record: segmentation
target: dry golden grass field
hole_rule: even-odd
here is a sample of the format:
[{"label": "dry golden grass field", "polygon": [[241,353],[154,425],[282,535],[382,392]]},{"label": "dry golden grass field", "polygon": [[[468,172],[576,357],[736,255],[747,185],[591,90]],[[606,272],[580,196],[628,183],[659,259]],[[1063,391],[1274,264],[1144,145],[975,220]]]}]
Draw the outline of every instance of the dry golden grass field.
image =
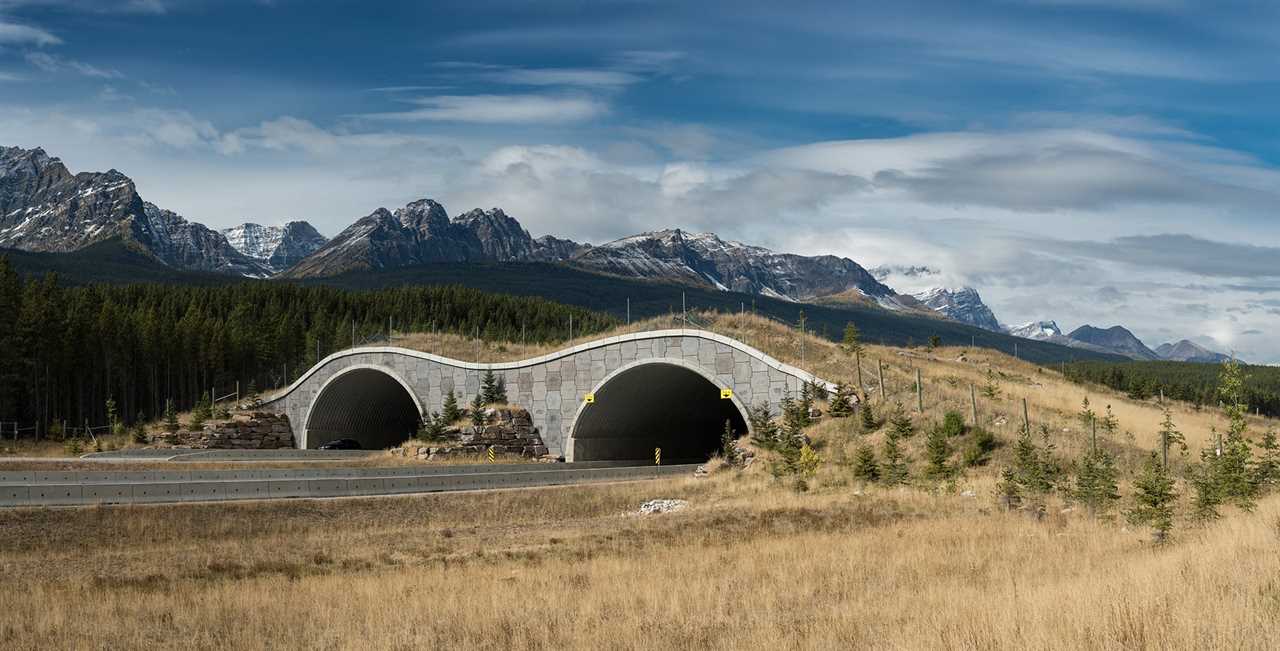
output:
[{"label": "dry golden grass field", "polygon": [[[999,398],[979,398],[979,417],[1005,444],[986,467],[968,469],[954,481],[889,488],[854,481],[850,464],[856,444],[881,441],[882,433],[861,433],[853,419],[824,420],[808,432],[824,461],[806,493],[770,475],[768,454],[744,471],[713,464],[711,476],[636,483],[383,498],[0,511],[0,649],[154,648],[479,649],[1276,649],[1280,641],[1280,496],[1264,497],[1252,513],[1226,508],[1223,519],[1203,525],[1190,521],[1185,481],[1171,543],[1153,547],[1148,532],[1119,518],[1131,490],[1107,518],[1092,519],[1055,492],[1040,519],[996,507],[995,473],[1009,462],[1025,396],[1034,428],[1048,424],[1050,440],[1065,461],[1084,447],[1084,431],[1074,416],[1086,392],[1098,410],[1111,403],[1122,430],[1104,444],[1116,450],[1126,471],[1151,449],[1160,415],[1159,406],[1065,383],[1057,374],[989,351],[870,348],[863,354],[865,386],[882,412],[874,360],[884,360],[888,398],[914,408],[914,369],[923,372],[926,411],[914,418],[921,429],[950,408],[968,414],[971,383],[983,386],[991,367],[999,385]],[[713,317],[712,327],[833,380],[857,377],[851,361],[833,345],[749,316]],[[1173,414],[1196,455],[1222,416],[1178,407]],[[653,498],[684,498],[688,509],[659,515],[635,515],[640,503]],[[923,465],[922,435],[905,443],[915,473]],[[497,358],[531,351],[465,342]],[[1255,436],[1273,423],[1251,422]]]}]

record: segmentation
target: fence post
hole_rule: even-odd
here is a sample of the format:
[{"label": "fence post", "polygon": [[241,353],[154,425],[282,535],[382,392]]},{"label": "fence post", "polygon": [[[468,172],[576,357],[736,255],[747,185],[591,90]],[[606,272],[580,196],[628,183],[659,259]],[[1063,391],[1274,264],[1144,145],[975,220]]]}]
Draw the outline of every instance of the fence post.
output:
[{"label": "fence post", "polygon": [[1030,435],[1031,431],[1029,419],[1029,415],[1028,402],[1025,396],[1022,400],[1022,403],[1024,415],[1024,428],[1027,434]]},{"label": "fence post", "polygon": [[916,372],[916,388],[918,407],[918,412],[923,414],[924,410],[923,401],[922,378],[921,370],[917,367]]},{"label": "fence post", "polygon": [[878,357],[877,359],[878,377],[882,402],[887,402],[887,394],[884,380],[883,369],[883,363]]},{"label": "fence post", "polygon": [[861,350],[856,350],[855,354],[857,369],[857,376],[859,392],[865,392],[865,386],[863,382],[863,378],[861,362]]},{"label": "fence post", "polygon": [[978,411],[975,386],[971,383],[970,387],[971,399],[971,406],[973,426],[978,427]]}]

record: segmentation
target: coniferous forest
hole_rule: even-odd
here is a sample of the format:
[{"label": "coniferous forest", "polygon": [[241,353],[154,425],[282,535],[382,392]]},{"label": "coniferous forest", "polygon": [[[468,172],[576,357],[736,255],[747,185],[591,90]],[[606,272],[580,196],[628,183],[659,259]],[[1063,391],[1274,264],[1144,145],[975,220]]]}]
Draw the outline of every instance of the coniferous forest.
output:
[{"label": "coniferous forest", "polygon": [[[1217,406],[1219,398],[1219,378],[1222,368],[1219,364],[1192,363],[1167,361],[1129,362],[1079,361],[1063,365],[1066,376],[1074,382],[1101,384],[1137,399],[1149,399],[1163,391],[1165,397],[1188,402],[1200,406]],[[1280,368],[1265,366],[1243,366],[1244,379],[1243,398],[1250,412],[1257,411],[1268,416],[1280,416]]]},{"label": "coniferous forest", "polygon": [[18,422],[25,429],[39,422],[42,433],[53,423],[102,425],[107,421],[107,400],[113,401],[119,418],[127,423],[159,416],[170,398],[179,410],[187,409],[212,388],[220,394],[231,392],[239,381],[243,390],[279,387],[326,355],[357,343],[385,343],[389,324],[397,331],[446,330],[494,339],[552,342],[567,339],[570,314],[575,335],[598,332],[616,323],[606,315],[537,298],[500,295],[457,286],[420,286],[361,291],[268,282],[250,282],[204,287],[153,284],[62,286],[54,275],[23,280],[0,255],[0,415],[0,422]]}]

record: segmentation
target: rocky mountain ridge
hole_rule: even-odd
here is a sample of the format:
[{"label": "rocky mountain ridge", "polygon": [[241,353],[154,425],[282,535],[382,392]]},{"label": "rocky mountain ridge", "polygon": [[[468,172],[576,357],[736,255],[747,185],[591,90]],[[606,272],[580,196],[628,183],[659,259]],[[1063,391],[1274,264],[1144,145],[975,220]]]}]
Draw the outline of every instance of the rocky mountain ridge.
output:
[{"label": "rocky mountain ridge", "polygon": [[972,325],[994,332],[1005,332],[1004,328],[999,322],[992,311],[982,300],[977,290],[971,287],[964,287],[953,289],[940,287],[912,295],[925,306],[953,320]]},{"label": "rocky mountain ridge", "polygon": [[274,274],[288,269],[323,246],[328,240],[306,221],[290,221],[281,226],[265,226],[254,223],[247,223],[220,230],[230,245],[239,252],[266,265]]},{"label": "rocky mountain ridge", "polygon": [[30,149],[0,147],[0,246],[35,252],[71,252],[108,239],[117,237],[134,244],[168,266],[184,269],[219,272],[258,277],[270,276],[269,268],[233,249],[222,234],[144,201],[138,193],[132,180],[118,171],[71,173],[61,161],[38,148]]}]

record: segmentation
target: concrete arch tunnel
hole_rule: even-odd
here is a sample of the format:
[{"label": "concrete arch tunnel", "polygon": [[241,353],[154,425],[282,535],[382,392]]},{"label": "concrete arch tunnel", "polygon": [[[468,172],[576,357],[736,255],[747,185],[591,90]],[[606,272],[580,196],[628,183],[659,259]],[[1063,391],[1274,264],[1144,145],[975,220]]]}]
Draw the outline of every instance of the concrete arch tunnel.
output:
[{"label": "concrete arch tunnel", "polygon": [[[732,389],[720,385],[697,368],[662,360],[639,362],[615,371],[592,392],[593,402],[583,403],[575,419],[570,438],[574,461],[648,460],[654,457],[656,447],[667,460],[704,461],[722,448],[721,436],[727,421],[736,438],[748,432],[747,416],[739,400],[732,396]],[[721,389],[730,389],[728,396]]]},{"label": "concrete arch tunnel", "polygon": [[353,366],[329,378],[314,399],[305,422],[305,447],[314,449],[329,441],[346,438],[357,440],[366,450],[392,447],[412,437],[419,425],[422,409],[410,386],[388,369],[369,366]]},{"label": "concrete arch tunnel", "polygon": [[747,407],[765,404],[776,414],[785,394],[797,395],[803,382],[812,381],[832,385],[732,338],[700,330],[660,330],[609,337],[531,359],[504,363],[471,363],[404,348],[384,347],[354,348],[331,354],[261,406],[263,410],[287,415],[298,447],[313,448],[336,438],[354,438],[367,448],[391,447],[411,436],[422,414],[441,410],[446,396],[455,391],[464,404],[479,392],[482,377],[489,371],[505,379],[510,403],[526,408],[550,453],[568,461],[631,460],[652,462],[654,447],[662,447],[664,460],[703,459],[718,449],[726,419],[738,436],[748,432]]}]

